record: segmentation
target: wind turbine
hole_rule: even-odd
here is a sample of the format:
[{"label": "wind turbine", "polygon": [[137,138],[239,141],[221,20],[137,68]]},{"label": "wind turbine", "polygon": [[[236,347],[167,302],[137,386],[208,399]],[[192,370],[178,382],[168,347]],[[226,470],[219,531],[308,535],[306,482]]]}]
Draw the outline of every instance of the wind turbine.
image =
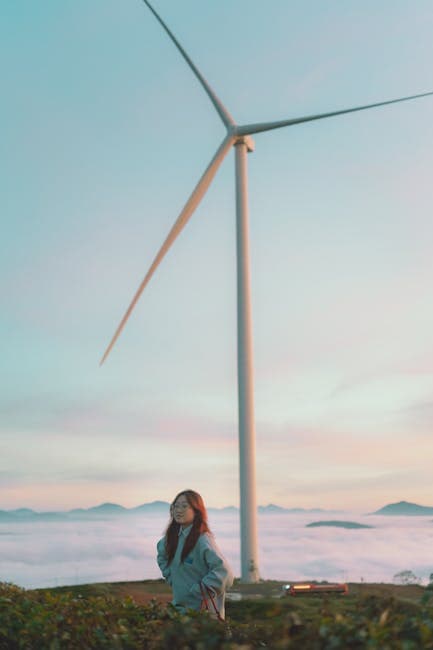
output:
[{"label": "wind turbine", "polygon": [[244,582],[256,582],[259,578],[257,550],[257,518],[255,464],[255,435],[253,385],[253,366],[249,234],[247,187],[247,153],[255,150],[251,135],[271,130],[410,100],[431,95],[433,91],[385,101],[323,113],[272,122],[238,125],[165,23],[148,1],[143,0],[179,51],[207,94],[226,129],[226,135],[183,208],[135,294],[101,360],[102,365],[116,342],[144,289],[164,257],[198,206],[210,185],[218,169],[233,145],[235,149],[237,238],[237,312],[239,444],[240,491],[241,539],[241,577]]}]

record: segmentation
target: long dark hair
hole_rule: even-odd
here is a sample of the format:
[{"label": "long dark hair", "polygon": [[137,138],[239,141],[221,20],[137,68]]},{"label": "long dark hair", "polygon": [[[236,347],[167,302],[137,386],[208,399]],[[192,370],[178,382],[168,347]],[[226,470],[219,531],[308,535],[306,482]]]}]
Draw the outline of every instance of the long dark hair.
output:
[{"label": "long dark hair", "polygon": [[178,545],[180,525],[174,519],[174,505],[180,496],[185,496],[188,503],[194,511],[194,518],[191,529],[187,537],[182,551],[181,558],[182,562],[192,550],[201,534],[210,532],[207,520],[207,514],[203,499],[197,492],[188,489],[177,494],[170,507],[170,511],[171,519],[165,534],[165,540],[168,563],[169,565],[173,559]]}]

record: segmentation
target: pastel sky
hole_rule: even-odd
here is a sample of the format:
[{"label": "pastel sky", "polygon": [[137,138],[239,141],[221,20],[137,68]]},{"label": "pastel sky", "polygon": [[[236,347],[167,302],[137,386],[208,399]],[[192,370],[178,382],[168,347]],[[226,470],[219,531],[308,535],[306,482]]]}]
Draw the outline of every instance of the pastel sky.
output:
[{"label": "pastel sky", "polygon": [[[0,276],[0,508],[61,509],[113,501],[131,506],[156,499],[169,500],[182,488],[193,487],[213,506],[238,505],[234,161],[230,152],[206,197],[151,282],[107,363],[101,369],[98,362],[137,286],[224,134],[218,116],[187,66],[142,1],[2,2],[0,5],[1,122],[2,126]],[[274,502],[284,506],[373,509],[401,498],[433,506],[432,474],[433,376],[432,236],[433,96],[418,100],[258,135],[249,162],[257,443],[257,490],[259,503]],[[239,124],[275,120],[349,107],[433,90],[433,6],[431,1],[245,0],[155,0],[155,5]]]}]

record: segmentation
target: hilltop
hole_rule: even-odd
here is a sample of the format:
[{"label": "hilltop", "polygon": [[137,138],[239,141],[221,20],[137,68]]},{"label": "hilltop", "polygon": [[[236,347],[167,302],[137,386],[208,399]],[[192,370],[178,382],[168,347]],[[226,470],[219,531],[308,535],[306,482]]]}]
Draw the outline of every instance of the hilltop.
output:
[{"label": "hilltop", "polygon": [[375,515],[398,516],[429,516],[433,515],[433,507],[423,506],[405,501],[402,501],[390,504],[370,514]]}]

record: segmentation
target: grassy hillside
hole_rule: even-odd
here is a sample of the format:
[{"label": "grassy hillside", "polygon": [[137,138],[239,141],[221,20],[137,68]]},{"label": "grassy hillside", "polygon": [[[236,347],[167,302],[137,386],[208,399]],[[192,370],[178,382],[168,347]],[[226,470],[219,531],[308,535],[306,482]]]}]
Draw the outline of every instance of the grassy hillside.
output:
[{"label": "grassy hillside", "polygon": [[288,649],[293,648],[317,649],[352,648],[402,649],[433,648],[433,592],[416,585],[350,585],[349,596],[281,597],[283,583],[268,581],[255,585],[235,584],[233,591],[240,593],[243,599],[227,602],[227,614],[231,629],[203,615],[181,616],[168,605],[169,591],[162,581],[86,585],[45,590],[26,591],[7,584],[0,585],[0,649],[44,650],[109,648],[186,650],[201,649],[252,650],[256,648]]}]

